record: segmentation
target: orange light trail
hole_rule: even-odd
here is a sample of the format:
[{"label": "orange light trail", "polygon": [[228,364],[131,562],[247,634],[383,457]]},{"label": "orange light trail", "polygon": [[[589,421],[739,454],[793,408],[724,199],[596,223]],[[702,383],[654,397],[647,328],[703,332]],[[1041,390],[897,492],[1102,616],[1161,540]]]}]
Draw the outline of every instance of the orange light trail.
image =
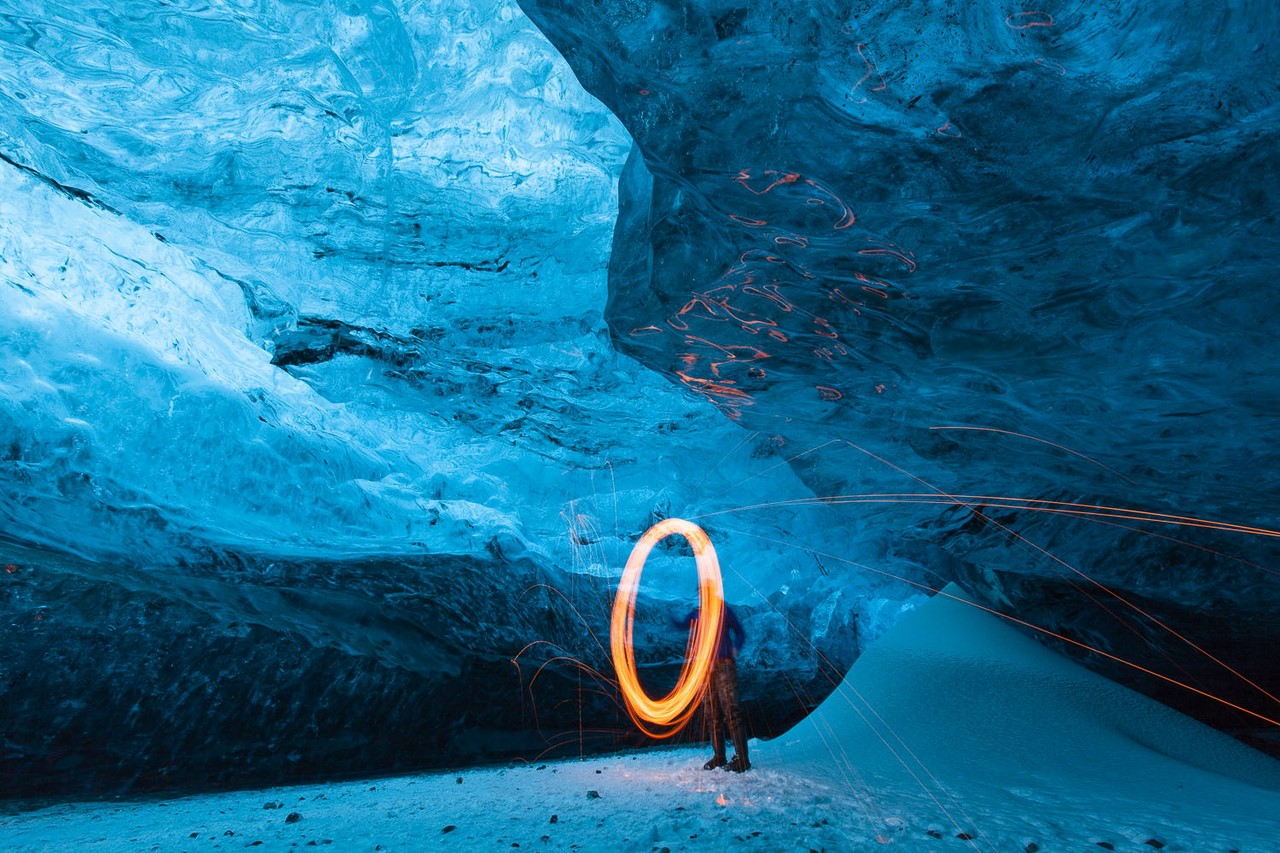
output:
[{"label": "orange light trail", "polygon": [[934,493],[892,493],[839,495],[771,502],[708,513],[697,517],[702,518],[736,511],[767,508],[785,505],[868,503],[913,503],[964,506],[974,503],[989,509],[1008,509],[1101,518],[1110,518],[1215,530],[1267,537],[1280,538],[1280,531],[1271,529],[1139,509],[1104,505],[1012,497],[976,495],[953,495]]},{"label": "orange light trail", "polygon": [[[966,598],[955,596],[921,582],[836,555],[816,550],[805,549],[810,553],[860,568],[901,582],[935,595],[940,595],[1069,644],[1191,692],[1271,725],[1280,727],[1280,721],[1244,707],[1219,696],[1155,671],[1136,663],[1052,630],[1004,613]],[[779,540],[745,531],[734,531],[742,535],[777,544],[788,544]]]},{"label": "orange light trail", "polygon": [[1021,30],[1038,27],[1049,27],[1055,24],[1054,18],[1047,12],[1038,10],[1022,11],[1008,15],[1005,20],[1005,24],[1012,29]]},{"label": "orange light trail", "polygon": [[[670,737],[682,729],[693,715],[705,692],[719,638],[723,612],[722,581],[717,555],[709,537],[698,525],[682,519],[668,518],[654,525],[641,536],[627,561],[614,602],[611,623],[611,650],[613,663],[628,713],[640,730],[654,738]],[[691,629],[686,660],[675,686],[666,696],[654,700],[639,682],[633,645],[635,605],[641,575],[648,556],[655,544],[671,534],[683,535],[693,550],[699,578],[699,616]]]},{"label": "orange light trail", "polygon": [[[1280,537],[1280,531],[1248,527],[1184,516],[1086,504],[989,496],[953,495],[940,492],[916,493],[846,495],[775,502],[779,505],[810,504],[820,502],[828,504],[859,503],[910,503],[970,506],[977,502],[975,512],[1055,562],[1063,566],[1146,618],[1273,701],[1280,702],[1278,698],[1239,671],[1106,586],[985,514],[982,510],[999,509],[1025,510],[1072,515],[1117,518],[1247,533],[1257,535]],[[1058,638],[1070,644],[1096,653],[1270,723],[1280,725],[1276,721],[1187,684],[1085,644],[1004,614],[996,614],[1002,617]],[[1058,508],[1053,507],[1086,507],[1092,509],[1108,509],[1131,514],[1123,515]],[[1034,506],[1035,502],[1054,506]]]},{"label": "orange light trail", "polygon": [[[883,76],[878,70],[874,62],[864,53],[865,43],[857,43],[855,46],[858,54],[864,63],[865,69],[863,74],[855,83],[850,91],[850,94],[857,91],[863,84],[873,76],[879,76],[879,85],[872,87],[869,91],[878,92],[883,91],[887,88],[887,84]],[[868,98],[864,96],[858,103],[866,103]]]},{"label": "orange light trail", "polygon": [[[1198,652],[1206,657],[1274,701],[1280,701],[1274,696],[1242,673],[1225,663],[1179,633],[1170,629],[1162,622],[1134,605],[1110,588],[1071,565],[1002,523],[986,515],[981,510],[986,506],[980,505],[974,512],[987,521],[993,523],[998,527],[1035,550],[1092,584],[1104,592],[1152,621],[1159,627],[1163,628]],[[1263,717],[1233,704],[1219,697],[1206,693],[1199,689],[1142,667],[1133,662],[1123,661],[1129,665],[1176,685],[1184,687],[1197,693],[1221,702],[1229,706],[1252,714],[1268,722],[1276,722],[1269,718]],[[968,501],[946,493],[924,480],[884,459],[864,449],[851,444],[851,446],[865,453],[921,483],[934,489],[937,494],[956,501],[961,505],[969,506]],[[1187,524],[1187,520],[1198,522],[1205,522],[1206,520],[1183,516],[1173,516],[1163,513],[1152,514],[1178,519],[1183,521],[1170,521],[1162,523],[1186,524],[1190,526],[1203,526],[1199,524]],[[1063,637],[1065,641],[1090,650],[1096,651],[1103,656],[1116,660],[1121,660],[1109,654],[1084,645],[1076,641]],[[1260,528],[1254,528],[1246,531],[1255,535],[1265,534],[1272,535],[1280,535],[1280,533]],[[1073,504],[1065,502],[1049,502],[1045,502],[1065,506],[1092,506],[1083,504]],[[1214,522],[1206,522],[1210,524],[1217,524],[1221,530],[1224,523]],[[1101,507],[1108,509],[1123,510],[1123,508],[1107,507]],[[1087,596],[1099,604],[1092,596]],[[1157,519],[1148,518],[1149,522]],[[1053,512],[1058,510],[1043,510]],[[1144,512],[1135,509],[1134,512]],[[1084,516],[1089,513],[1079,513]],[[1078,590],[1087,595],[1083,590]]]},{"label": "orange light trail", "polygon": [[861,255],[883,255],[891,257],[901,262],[908,273],[914,272],[918,266],[913,252],[883,239],[877,240],[868,236],[867,240],[873,244],[872,248],[862,249],[857,252]]},{"label": "orange light trail", "polygon": [[[773,502],[759,506],[851,503],[919,503],[969,507],[979,516],[1085,580],[1149,620],[1273,701],[1280,702],[1278,698],[1239,671],[1132,603],[1116,592],[983,512],[993,508],[1033,511],[1102,518],[1117,518],[1220,530],[1280,538],[1280,531],[1212,521],[1192,517],[1100,505],[1017,498],[949,494],[887,460],[849,442],[842,442],[935,490],[930,493],[905,493],[844,495]],[[1239,708],[1226,700],[1126,661],[1128,665],[1232,707]],[[1114,656],[1064,637],[1065,641],[1115,660]],[[798,455],[802,456],[843,440],[834,439]],[[1269,723],[1274,720],[1245,710]],[[1087,511],[1106,509],[1118,514]]]},{"label": "orange light trail", "polygon": [[1057,72],[1059,76],[1066,76],[1067,72],[1066,68],[1062,64],[1055,61],[1042,58],[1038,58],[1034,60],[1034,64],[1051,68]]},{"label": "orange light trail", "polygon": [[966,431],[987,432],[1017,437],[1045,444],[1081,458],[1110,472],[1134,485],[1134,481],[1112,468],[1085,454],[1049,440],[1018,432],[990,427],[968,426],[933,426],[928,429],[935,431],[955,430]]}]

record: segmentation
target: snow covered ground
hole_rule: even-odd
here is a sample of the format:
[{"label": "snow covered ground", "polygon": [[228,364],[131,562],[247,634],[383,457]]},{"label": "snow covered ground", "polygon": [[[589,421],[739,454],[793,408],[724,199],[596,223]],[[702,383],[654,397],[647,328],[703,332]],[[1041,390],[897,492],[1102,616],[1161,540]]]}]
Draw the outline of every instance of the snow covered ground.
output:
[{"label": "snow covered ground", "polygon": [[907,851],[1163,851],[1280,852],[1280,763],[1059,658],[989,615],[940,595],[899,624],[861,658],[837,691],[812,715],[782,738],[754,745],[752,772],[701,771],[705,749],[661,749],[594,759],[131,803],[72,803],[0,818],[0,849],[7,851],[119,851],[292,850],[315,846],[344,851],[469,850],[694,850],[859,851],[889,845]]}]

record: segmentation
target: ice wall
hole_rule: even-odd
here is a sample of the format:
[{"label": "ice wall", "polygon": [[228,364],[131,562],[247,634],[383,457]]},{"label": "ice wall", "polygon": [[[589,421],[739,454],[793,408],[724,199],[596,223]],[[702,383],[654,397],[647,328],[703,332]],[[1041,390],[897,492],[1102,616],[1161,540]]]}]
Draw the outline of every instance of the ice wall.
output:
[{"label": "ice wall", "polygon": [[[616,206],[616,179],[630,142],[614,118],[580,88],[561,59],[513,4],[213,4],[152,14],[151,4],[40,5],[11,10],[5,43],[5,205],[6,429],[10,436],[11,535],[79,552],[163,563],[213,547],[334,556],[415,551],[472,553],[500,535],[546,559],[577,525],[622,549],[656,509],[691,514],[802,486],[753,456],[740,431],[615,355],[603,338],[604,269]],[[620,556],[571,554],[603,571]],[[705,480],[695,489],[684,475],[696,469]]]},{"label": "ice wall", "polygon": [[[583,701],[577,672],[550,670],[562,689],[536,708],[513,658],[530,642],[529,668],[563,650],[598,667],[611,581],[638,534],[664,514],[704,520],[753,636],[747,690],[762,717],[804,710],[793,696],[827,684],[820,657],[843,663],[928,588],[953,580],[1020,617],[1253,707],[1266,698],[1218,664],[1229,663],[1275,694],[1274,537],[991,507],[989,495],[1133,507],[1275,529],[1280,409],[1270,279],[1280,234],[1273,212],[1278,188],[1274,4],[1060,4],[1031,10],[983,3],[563,2],[19,2],[0,11],[0,517],[4,612],[15,639],[1,665],[13,719],[3,772],[42,790],[281,778],[514,754],[591,721],[624,728],[605,698]],[[654,555],[640,627],[658,670],[681,653],[663,618],[694,594],[687,558],[674,546]],[[1222,706],[1187,707],[1185,690],[1137,685],[1209,718]]]},{"label": "ice wall", "polygon": [[[1280,348],[1271,322],[1277,303],[1272,281],[1280,242],[1280,118],[1274,81],[1280,14],[1271,2],[1050,3],[1027,7],[993,2],[663,2],[522,0],[522,5],[566,57],[584,85],[619,117],[637,144],[622,177],[607,317],[619,348],[708,399],[748,429],[774,436],[791,465],[819,496],[853,496],[844,527],[875,534],[852,549],[861,563],[936,585],[953,579],[1010,613],[1249,705],[1274,709],[1275,701],[1231,670],[1237,666],[1274,695],[1280,672],[1263,649],[1275,643],[1275,535],[1078,516],[1075,506],[1036,504],[1038,512],[994,507],[998,496],[1148,510],[1277,530],[1280,460],[1272,437],[1280,427]],[[1198,702],[1191,693],[1139,682],[1168,700]],[[1219,657],[1213,661],[1166,626]]]},{"label": "ice wall", "polygon": [[[636,537],[655,520],[810,494],[768,443],[613,349],[603,319],[618,177],[631,143],[618,121],[580,87],[561,57],[512,2],[30,3],[7,3],[0,22],[0,538],[4,545],[4,612],[13,629],[4,682],[13,719],[3,770],[17,792],[287,778],[289,774],[356,771],[536,751],[584,716],[623,728],[608,701],[586,700],[576,718],[533,708],[528,679],[540,661],[563,652],[605,670],[594,636],[607,622],[610,586]],[[817,679],[815,649],[790,650],[792,632],[769,598],[836,661],[855,651],[855,598],[834,578],[792,590],[793,573],[817,564],[786,540],[799,527],[834,549],[841,531],[785,507],[741,536],[712,519],[734,600],[760,612],[761,687],[797,667]],[[675,548],[660,551],[645,577],[651,621],[658,665],[679,654],[680,638],[660,631],[665,608],[685,609],[696,591],[690,561]]]}]

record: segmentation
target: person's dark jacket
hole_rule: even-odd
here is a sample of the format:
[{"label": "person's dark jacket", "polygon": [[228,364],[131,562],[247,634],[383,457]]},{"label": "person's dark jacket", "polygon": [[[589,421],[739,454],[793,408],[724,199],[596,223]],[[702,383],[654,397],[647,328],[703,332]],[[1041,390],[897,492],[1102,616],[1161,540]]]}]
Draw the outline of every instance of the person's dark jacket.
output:
[{"label": "person's dark jacket", "polygon": [[[720,636],[715,655],[717,659],[735,659],[746,638],[744,629],[731,608],[726,603],[723,608],[720,630]],[[696,608],[678,623],[681,627],[687,627],[697,620],[701,611]]]}]

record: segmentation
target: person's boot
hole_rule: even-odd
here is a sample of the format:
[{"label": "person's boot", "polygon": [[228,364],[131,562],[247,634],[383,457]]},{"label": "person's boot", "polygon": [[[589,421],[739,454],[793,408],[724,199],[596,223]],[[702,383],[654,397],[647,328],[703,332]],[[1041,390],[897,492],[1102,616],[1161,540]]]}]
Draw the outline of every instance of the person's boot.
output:
[{"label": "person's boot", "polygon": [[722,723],[716,717],[716,710],[713,705],[710,710],[710,737],[713,748],[713,757],[704,764],[703,770],[713,770],[727,765],[725,738]]},{"label": "person's boot", "polygon": [[725,767],[728,763],[726,758],[725,743],[723,736],[723,732],[716,727],[713,727],[712,735],[713,757],[703,765],[703,770],[713,770],[721,767]]},{"label": "person's boot", "polygon": [[750,768],[747,739],[741,706],[735,703],[729,717],[728,724],[729,731],[735,750],[735,757],[729,765],[729,769],[735,772],[743,772]]},{"label": "person's boot", "polygon": [[729,769],[734,772],[743,772],[750,768],[747,740],[744,729],[740,711],[731,719],[731,733],[735,751],[734,759],[729,764]]}]

